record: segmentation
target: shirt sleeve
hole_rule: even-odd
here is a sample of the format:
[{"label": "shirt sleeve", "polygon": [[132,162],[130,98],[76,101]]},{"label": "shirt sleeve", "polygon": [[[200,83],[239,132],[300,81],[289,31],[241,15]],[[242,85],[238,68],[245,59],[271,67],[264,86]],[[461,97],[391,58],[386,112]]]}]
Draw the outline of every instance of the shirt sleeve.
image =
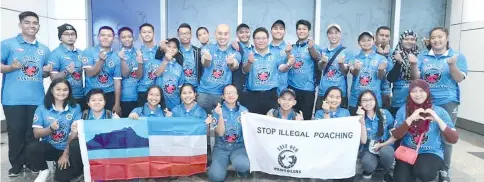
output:
[{"label": "shirt sleeve", "polygon": [[82,54],[82,67],[85,68],[89,68],[93,66],[94,66],[94,61],[92,56],[90,55],[91,51],[89,50],[85,50]]},{"label": "shirt sleeve", "polygon": [[421,53],[418,55],[417,62],[417,66],[420,73],[420,78],[424,77],[422,76],[423,72],[422,73],[423,68],[422,70],[423,66],[424,54],[427,54],[425,53]]},{"label": "shirt sleeve", "polygon": [[394,66],[393,61],[387,59],[387,57],[383,57],[382,60],[382,61],[386,61],[387,65],[386,70],[387,73],[391,71],[389,70],[392,70],[393,66]]},{"label": "shirt sleeve", "polygon": [[337,117],[347,117],[351,116],[350,112],[346,109],[343,109],[340,116]]},{"label": "shirt sleeve", "polygon": [[6,41],[2,41],[1,44],[1,60],[2,64],[7,65],[8,65],[8,59],[10,50],[8,49],[10,49],[7,42]]},{"label": "shirt sleeve", "polygon": [[82,113],[80,105],[78,104],[75,109],[74,112],[74,120],[72,121],[81,120],[82,118]]},{"label": "shirt sleeve", "polygon": [[466,57],[462,54],[459,54],[457,61],[457,66],[462,73],[464,74],[464,78],[466,78],[468,73],[467,61]]},{"label": "shirt sleeve", "polygon": [[323,110],[317,110],[314,115],[315,119],[323,119],[324,117],[324,115]]},{"label": "shirt sleeve", "polygon": [[439,117],[446,123],[449,128],[454,129],[455,127],[454,123],[453,123],[451,118],[447,111],[441,107],[437,106],[434,106],[434,110]]},{"label": "shirt sleeve", "polygon": [[49,64],[51,64],[48,59],[48,57],[49,57],[51,53],[49,48],[46,46],[42,46],[43,52],[44,50],[44,55],[42,56],[43,60],[43,66],[45,66]]},{"label": "shirt sleeve", "polygon": [[[234,52],[235,56],[234,57],[238,62],[240,64],[242,60],[241,55],[239,52]],[[247,52],[249,52],[248,50]]]},{"label": "shirt sleeve", "polygon": [[120,61],[118,57],[118,56],[116,56],[117,58],[114,59],[116,60],[112,60],[115,62],[114,67],[113,79],[122,79],[121,72],[121,66]]},{"label": "shirt sleeve", "polygon": [[390,129],[394,128],[394,124],[395,120],[391,113],[387,110],[385,108],[384,112],[386,113],[384,113],[386,116],[386,126],[385,126],[388,130],[392,130]]},{"label": "shirt sleeve", "polygon": [[53,52],[50,54],[49,55],[47,59],[47,63],[48,62],[53,65],[51,73],[57,73],[61,71],[60,68],[61,67],[60,62],[56,53],[57,52]]},{"label": "shirt sleeve", "polygon": [[45,125],[42,109],[43,106],[38,106],[36,109],[36,110],[33,117],[33,121],[32,128],[42,128],[46,127],[43,125]]},{"label": "shirt sleeve", "polygon": [[134,109],[133,110],[131,113],[136,113],[140,116],[141,116],[142,108],[143,107],[138,107]]},{"label": "shirt sleeve", "polygon": [[405,110],[405,105],[401,107],[397,112],[396,117],[394,122],[395,124],[394,123],[394,128],[396,128],[403,124],[404,123],[406,119],[405,112],[406,108]]}]

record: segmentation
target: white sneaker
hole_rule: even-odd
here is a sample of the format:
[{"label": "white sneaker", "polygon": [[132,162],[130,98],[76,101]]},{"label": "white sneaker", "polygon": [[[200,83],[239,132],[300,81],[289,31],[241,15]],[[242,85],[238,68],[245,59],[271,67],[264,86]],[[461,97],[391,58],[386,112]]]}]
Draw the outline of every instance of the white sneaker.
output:
[{"label": "white sneaker", "polygon": [[50,170],[49,169],[45,169],[45,170],[40,171],[37,177],[34,182],[46,182],[50,174]]}]

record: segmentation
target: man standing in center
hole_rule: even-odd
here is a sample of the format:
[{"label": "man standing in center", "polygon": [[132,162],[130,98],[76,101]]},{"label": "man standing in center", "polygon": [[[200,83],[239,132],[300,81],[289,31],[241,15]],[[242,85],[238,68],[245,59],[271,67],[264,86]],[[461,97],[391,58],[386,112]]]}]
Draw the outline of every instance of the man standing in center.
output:
[{"label": "man standing in center", "polygon": [[288,76],[288,80],[289,88],[293,89],[296,93],[297,97],[297,103],[295,106],[296,109],[302,111],[305,120],[310,120],[312,116],[312,112],[314,104],[315,94],[315,69],[316,63],[321,60],[321,49],[315,44],[313,40],[309,38],[311,27],[311,23],[306,20],[299,20],[296,24],[297,33],[298,41],[293,47],[291,54],[295,56],[296,61],[293,67],[289,71]]},{"label": "man standing in center", "polygon": [[209,112],[221,101],[223,88],[232,83],[232,72],[238,68],[241,60],[241,55],[233,48],[229,45],[230,31],[229,25],[222,24],[217,26],[215,34],[217,43],[205,46],[202,50],[202,64],[204,68],[203,74],[200,81],[200,85],[198,89],[197,101],[200,106]]}]

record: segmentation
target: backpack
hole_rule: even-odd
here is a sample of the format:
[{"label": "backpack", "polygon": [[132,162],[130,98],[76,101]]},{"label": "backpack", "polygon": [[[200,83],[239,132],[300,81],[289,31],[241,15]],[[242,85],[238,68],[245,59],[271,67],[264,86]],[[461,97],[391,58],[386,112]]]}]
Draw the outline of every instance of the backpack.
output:
[{"label": "backpack", "polygon": [[[89,116],[89,110],[84,110],[82,115],[82,119],[84,120],[88,120]],[[112,117],[112,112],[109,110],[105,110],[106,119],[111,119]]]}]

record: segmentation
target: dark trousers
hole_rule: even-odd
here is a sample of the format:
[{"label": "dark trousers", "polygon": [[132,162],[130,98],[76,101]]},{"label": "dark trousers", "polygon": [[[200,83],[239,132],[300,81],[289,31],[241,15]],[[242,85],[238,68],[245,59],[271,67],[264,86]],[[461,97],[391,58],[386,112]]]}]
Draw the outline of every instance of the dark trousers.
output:
[{"label": "dark trousers", "polygon": [[120,117],[127,118],[130,113],[134,110],[134,108],[138,107],[138,102],[136,101],[122,101],[121,104],[122,112],[122,116]]},{"label": "dark trousers", "polygon": [[[325,96],[318,96],[316,101],[315,110],[316,111],[322,109],[322,104],[324,99],[323,97]],[[340,107],[343,108],[347,109],[348,107],[348,99],[347,97],[343,97],[342,96],[341,101]]]},{"label": "dark trousers", "polygon": [[105,93],[105,97],[106,97],[105,99],[106,103],[105,108],[112,111],[113,108],[115,103],[115,96],[114,92],[108,92],[110,93]]},{"label": "dark trousers", "polygon": [[303,113],[304,120],[311,120],[312,118],[312,112],[314,104],[315,98],[315,92],[313,91],[306,91],[297,89],[290,86],[288,87],[296,92],[296,99],[297,103],[294,108],[297,110],[301,110]]},{"label": "dark trousers", "polygon": [[250,112],[265,115],[271,109],[276,107],[277,105],[277,88],[273,88],[273,89],[265,91],[248,91],[247,98],[246,106]]},{"label": "dark trousers", "polygon": [[[33,169],[38,170],[43,170],[48,169],[47,161],[53,161],[57,162],[62,155],[65,150],[59,150],[55,148],[51,145],[45,142],[32,142],[27,148],[27,160],[31,165]],[[79,141],[76,139],[72,140],[69,146],[69,159],[70,165],[65,169],[61,170],[60,167],[56,166],[55,175],[54,179],[57,181],[69,181],[79,176],[83,173],[83,166],[80,151],[79,145]]]},{"label": "dark trousers", "polygon": [[83,111],[87,109],[87,102],[84,97],[80,98],[76,98],[76,102],[78,103],[81,108],[81,111]]},{"label": "dark trousers", "polygon": [[416,181],[416,178],[420,179],[420,181],[425,182],[429,182],[435,179],[439,170],[443,167],[443,160],[438,156],[434,154],[419,154],[416,161],[414,165],[411,165],[405,162],[401,161],[397,159],[394,171],[394,182],[411,182]]},{"label": "dark trousers", "polygon": [[144,106],[144,105],[147,101],[147,92],[138,92],[138,96],[137,101],[138,107],[140,107]]},{"label": "dark trousers", "polygon": [[390,110],[389,110],[393,117],[396,118],[396,115],[398,111],[400,108],[395,107],[391,107]]},{"label": "dark trousers", "polygon": [[[452,150],[453,144],[449,143],[445,138],[443,134],[441,134],[441,140],[444,141],[444,163],[443,170],[448,171],[450,167],[451,162]],[[449,102],[449,103],[442,105],[439,106],[443,108],[448,112],[448,113],[451,119],[455,126],[457,118],[458,108],[458,103],[454,102]]]},{"label": "dark trousers", "polygon": [[[26,162],[25,156],[25,150],[28,144],[35,141],[33,134],[32,124],[33,122],[33,116],[37,107],[38,106],[27,105],[23,105],[13,106],[3,105],[3,108],[7,123],[8,141],[8,145],[9,149],[8,154],[10,163],[14,172],[20,172]],[[31,167],[27,165],[27,167]]]}]

